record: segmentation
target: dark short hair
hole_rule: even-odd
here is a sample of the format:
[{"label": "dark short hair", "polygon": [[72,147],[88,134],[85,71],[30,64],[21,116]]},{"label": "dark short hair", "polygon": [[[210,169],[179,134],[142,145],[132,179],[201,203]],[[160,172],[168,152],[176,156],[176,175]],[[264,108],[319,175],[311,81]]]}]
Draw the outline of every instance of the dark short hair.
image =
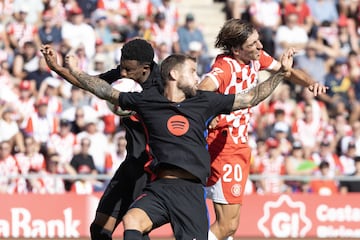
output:
[{"label": "dark short hair", "polygon": [[153,62],[154,56],[154,51],[150,43],[145,40],[141,39],[134,39],[124,44],[124,45],[121,50],[121,60],[135,60],[140,62],[141,63],[147,63],[151,64]]},{"label": "dark short hair", "polygon": [[170,78],[170,74],[171,70],[172,70],[179,65],[180,65],[184,64],[186,60],[191,60],[196,62],[196,59],[188,55],[182,54],[172,54],[163,60],[160,66],[160,71],[162,80],[164,85],[165,85],[167,80]]}]

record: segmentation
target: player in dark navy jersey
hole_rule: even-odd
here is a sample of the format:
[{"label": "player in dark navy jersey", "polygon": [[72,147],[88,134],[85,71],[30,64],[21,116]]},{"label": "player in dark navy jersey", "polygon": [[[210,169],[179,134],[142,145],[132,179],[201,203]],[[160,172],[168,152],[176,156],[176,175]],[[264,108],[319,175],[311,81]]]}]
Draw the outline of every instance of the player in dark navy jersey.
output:
[{"label": "player in dark navy jersey", "polygon": [[[96,212],[96,216],[90,228],[91,236],[92,239],[112,239],[112,234],[131,204],[140,193],[145,186],[148,180],[148,175],[144,170],[144,165],[149,158],[145,150],[146,140],[143,125],[135,116],[121,119],[126,130],[127,148],[127,154],[126,158],[115,173],[101,198]],[[125,44],[122,49],[120,63],[116,68],[99,75],[99,77],[110,84],[115,81],[124,77],[133,79],[141,83],[143,89],[153,88],[157,91],[162,92],[162,85],[158,65],[153,61],[154,55],[153,49],[147,41],[139,39],[135,39]],[[56,53],[50,46],[46,45],[41,50],[50,68],[72,84],[80,88],[84,88],[80,82],[75,77],[71,75],[67,68],[58,65],[56,59]]]},{"label": "player in dark navy jersey", "polygon": [[162,94],[153,89],[147,89],[140,93],[121,93],[99,78],[93,77],[81,71],[77,66],[77,60],[75,56],[69,54],[65,59],[70,71],[82,84],[86,89],[100,98],[118,104],[121,108],[136,111],[145,123],[152,160],[151,167],[155,179],[147,185],[143,192],[132,205],[123,220],[124,228],[124,239],[143,239],[143,235],[158,227],[170,222],[176,239],[188,239],[207,240],[209,224],[205,196],[205,187],[206,180],[210,173],[210,157],[206,147],[205,134],[208,122],[215,116],[221,113],[227,113],[235,109],[246,108],[256,105],[270,94],[289,72],[293,62],[293,52],[287,52],[281,59],[283,68],[269,79],[250,90],[247,94],[223,95],[210,92],[197,90],[198,77],[196,73],[196,62],[193,58],[179,54],[170,56],[163,61],[161,67],[161,76],[164,82],[164,93]]}]

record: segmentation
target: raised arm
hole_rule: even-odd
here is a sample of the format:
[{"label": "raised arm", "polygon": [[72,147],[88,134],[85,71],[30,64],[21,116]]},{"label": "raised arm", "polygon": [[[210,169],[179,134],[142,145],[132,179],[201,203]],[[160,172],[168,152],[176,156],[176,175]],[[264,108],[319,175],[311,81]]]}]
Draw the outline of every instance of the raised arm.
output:
[{"label": "raised arm", "polygon": [[70,74],[75,77],[84,90],[88,91],[92,93],[98,97],[105,100],[109,101],[114,104],[118,104],[118,100],[120,92],[116,90],[109,84],[107,82],[96,76],[92,76],[87,74],[78,68],[77,63],[77,58],[73,55],[67,55],[65,58],[65,62],[67,67]]},{"label": "raised arm", "polygon": [[279,84],[287,75],[287,73],[282,71],[279,71],[271,76],[266,80],[250,90],[247,94],[241,93],[235,94],[235,98],[232,110],[235,110],[247,108],[255,106],[258,104],[271,94]]},{"label": "raised arm", "polygon": [[258,104],[271,94],[279,84],[284,78],[288,78],[291,74],[292,67],[293,63],[293,57],[294,51],[287,51],[282,55],[280,60],[281,66],[278,72],[277,72],[271,76],[266,80],[255,87],[245,94],[241,93],[236,94],[233,106],[233,110],[236,110],[255,106]]},{"label": "raised arm", "polygon": [[44,45],[42,46],[41,46],[40,50],[44,57],[49,68],[70,83],[80,88],[84,89],[84,88],[78,80],[70,73],[69,69],[66,68],[58,64],[58,60],[57,62],[58,57],[56,51],[49,45]]},{"label": "raised arm", "polygon": [[[327,87],[317,82],[316,82],[306,73],[303,70],[294,68],[291,67],[289,70],[290,74],[288,78],[289,81],[293,83],[301,86],[306,87],[316,96],[322,94],[322,93],[326,93]],[[285,54],[290,54],[294,55],[296,53],[295,49],[291,48],[290,48],[286,50]],[[275,66],[275,71],[281,68],[281,64],[277,64],[279,65]]]}]

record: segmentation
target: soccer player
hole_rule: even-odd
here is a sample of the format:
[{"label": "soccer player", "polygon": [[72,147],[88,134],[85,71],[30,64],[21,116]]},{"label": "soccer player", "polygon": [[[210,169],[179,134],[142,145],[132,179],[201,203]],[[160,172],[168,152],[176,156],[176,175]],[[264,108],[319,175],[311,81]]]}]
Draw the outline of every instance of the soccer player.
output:
[{"label": "soccer player", "polygon": [[206,140],[204,136],[208,123],[212,118],[220,113],[228,113],[232,110],[254,106],[270,94],[290,70],[293,62],[293,51],[288,51],[282,58],[283,68],[275,75],[251,90],[247,94],[227,95],[218,94],[210,91],[197,91],[198,78],[195,59],[188,56],[177,54],[171,55],[162,62],[161,69],[161,76],[164,82],[164,94],[159,93],[156,89],[145,89],[140,93],[126,93],[115,90],[105,81],[82,72],[77,66],[76,56],[68,55],[65,59],[70,71],[82,84],[84,88],[100,98],[118,105],[123,109],[135,111],[140,115],[144,122],[148,136],[151,161],[150,168],[153,173],[152,180],[132,205],[123,220],[124,228],[124,239],[142,239],[143,235],[158,227],[170,222],[176,239],[189,239],[206,240],[208,233],[208,218],[205,195],[205,188],[206,180],[210,173],[210,157],[206,147]]},{"label": "soccer player", "polygon": [[[90,227],[91,239],[112,239],[112,234],[133,201],[140,194],[148,179],[148,175],[144,170],[144,165],[148,160],[148,156],[145,151],[146,139],[142,124],[135,116],[122,119],[126,130],[127,150],[127,156],[112,178],[100,200],[94,220]],[[162,85],[160,79],[159,70],[157,64],[153,61],[154,53],[152,46],[147,41],[140,39],[135,39],[126,43],[121,50],[121,56],[120,63],[118,67],[98,76],[110,84],[120,78],[130,78],[135,80],[140,83],[144,89],[153,87],[162,93]],[[72,84],[80,88],[84,89],[83,84],[65,68],[58,64],[56,53],[50,46],[44,45],[41,50],[50,68]]]},{"label": "soccer player", "polygon": [[[215,214],[217,219],[211,226],[209,235],[209,239],[223,239],[231,236],[236,232],[239,222],[241,208],[245,186],[248,179],[251,155],[251,150],[247,143],[247,129],[251,114],[251,108],[248,108],[233,112],[229,115],[220,115],[216,120],[211,123],[208,136],[209,151],[211,156],[211,175],[208,181],[208,196],[214,203]],[[273,73],[277,71],[281,68],[281,63],[277,61],[263,50],[263,46],[259,39],[259,35],[255,27],[249,23],[238,19],[231,19],[226,21],[217,36],[215,47],[222,49],[224,53],[217,56],[211,70],[200,83],[199,89],[213,91],[224,94],[245,93],[258,85],[258,72],[261,70],[267,70]],[[291,68],[289,80],[293,83],[309,88],[316,95],[326,92],[326,87],[315,82],[311,79],[303,72],[298,69]]]}]

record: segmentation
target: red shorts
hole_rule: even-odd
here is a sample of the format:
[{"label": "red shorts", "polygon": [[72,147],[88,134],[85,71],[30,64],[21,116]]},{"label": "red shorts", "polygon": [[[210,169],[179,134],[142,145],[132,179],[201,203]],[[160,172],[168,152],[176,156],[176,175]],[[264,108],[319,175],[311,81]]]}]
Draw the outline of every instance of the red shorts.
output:
[{"label": "red shorts", "polygon": [[[230,143],[225,140],[220,144],[216,144],[213,142],[209,143],[209,152],[211,156],[211,175],[208,180],[207,185],[207,197],[217,203],[226,204],[242,204],[245,187],[249,174],[251,158],[251,148],[245,143],[237,143],[239,144]],[[225,145],[224,142],[228,142]]]}]

